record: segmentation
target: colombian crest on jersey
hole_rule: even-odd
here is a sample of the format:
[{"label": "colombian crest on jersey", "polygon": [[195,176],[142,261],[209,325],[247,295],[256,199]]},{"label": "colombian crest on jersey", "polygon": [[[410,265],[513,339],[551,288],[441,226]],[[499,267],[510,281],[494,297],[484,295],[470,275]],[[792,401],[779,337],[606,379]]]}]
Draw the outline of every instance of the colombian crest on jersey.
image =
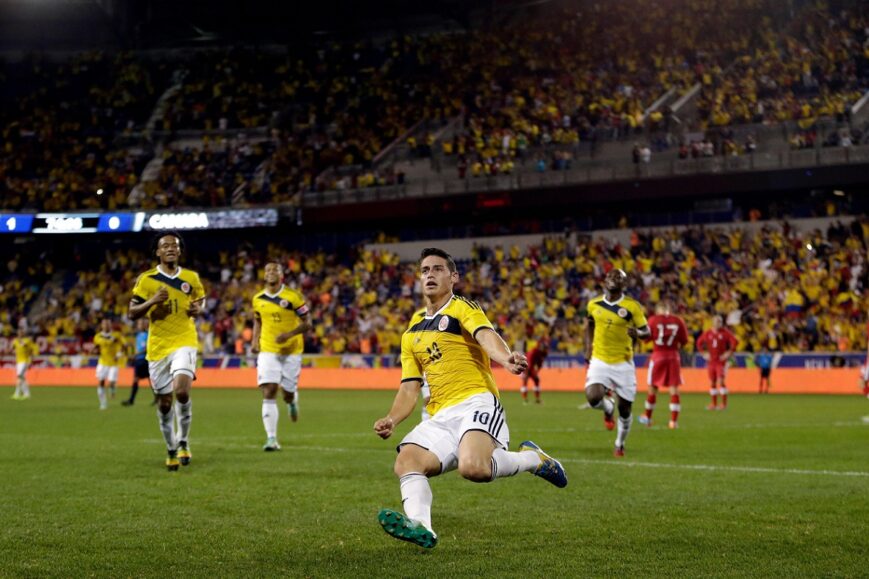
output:
[{"label": "colombian crest on jersey", "polygon": [[181,291],[186,294],[189,294],[191,291],[191,287],[189,283],[185,282],[183,282],[180,287]]},{"label": "colombian crest on jersey", "polygon": [[289,302],[285,299],[281,299],[279,303],[280,307],[285,308],[286,308],[289,306]]},{"label": "colombian crest on jersey", "polygon": [[628,315],[628,311],[624,308],[619,308],[617,312],[618,316],[622,318],[626,318]]},{"label": "colombian crest on jersey", "polygon": [[444,331],[448,328],[450,320],[448,316],[442,316],[438,323],[438,330],[440,331]]}]

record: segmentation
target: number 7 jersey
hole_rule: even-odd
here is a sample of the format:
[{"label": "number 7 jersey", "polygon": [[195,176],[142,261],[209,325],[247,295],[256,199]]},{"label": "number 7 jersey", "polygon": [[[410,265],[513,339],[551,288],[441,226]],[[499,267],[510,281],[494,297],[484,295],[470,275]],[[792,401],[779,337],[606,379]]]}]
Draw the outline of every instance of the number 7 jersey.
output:
[{"label": "number 7 jersey", "polygon": [[140,275],[133,289],[132,301],[140,305],[155,295],[162,286],[167,289],[169,297],[163,304],[152,307],[148,313],[150,324],[146,357],[148,361],[156,361],[164,358],[182,346],[198,348],[198,339],[194,320],[186,312],[191,303],[204,297],[204,288],[197,273],[180,267],[174,276],[167,275],[158,266]]}]

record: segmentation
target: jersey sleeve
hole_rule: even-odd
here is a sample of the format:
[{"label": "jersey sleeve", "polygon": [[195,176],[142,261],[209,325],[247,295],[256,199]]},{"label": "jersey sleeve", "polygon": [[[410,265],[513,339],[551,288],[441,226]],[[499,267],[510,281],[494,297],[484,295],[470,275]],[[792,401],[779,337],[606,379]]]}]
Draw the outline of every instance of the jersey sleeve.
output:
[{"label": "jersey sleeve", "polygon": [[293,298],[292,305],[294,309],[296,314],[300,317],[304,316],[310,312],[310,310],[306,303],[303,295],[296,291],[292,291]]},{"label": "jersey sleeve", "polygon": [[705,349],[707,345],[708,333],[704,331],[697,340],[696,345],[696,350],[701,351]]},{"label": "jersey sleeve", "polygon": [[688,337],[687,328],[684,322],[681,318],[677,318],[679,327],[677,337],[677,342],[680,347],[687,345],[688,341]]},{"label": "jersey sleeve", "polygon": [[411,346],[411,338],[410,334],[406,333],[402,335],[401,346],[401,363],[402,371],[401,382],[414,380],[423,381],[423,371],[419,362],[413,353]]},{"label": "jersey sleeve", "polygon": [[135,285],[132,291],[132,301],[138,304],[145,302],[150,296],[150,290],[148,287],[148,282],[146,276],[143,274],[138,277]]},{"label": "jersey sleeve", "polygon": [[191,289],[190,298],[191,301],[197,301],[205,297],[204,287],[201,281],[200,277],[197,272],[194,277]]},{"label": "jersey sleeve", "polygon": [[641,305],[636,302],[632,302],[633,308],[633,316],[635,325],[638,329],[649,325],[645,315],[644,311]]},{"label": "jersey sleeve", "polygon": [[460,323],[465,330],[473,336],[475,336],[476,332],[484,328],[494,330],[494,328],[480,306],[474,302],[467,301],[462,303]]},{"label": "jersey sleeve", "polygon": [[258,307],[257,296],[260,294],[255,294],[251,299],[251,308],[255,316],[255,317],[260,318],[261,314]]}]

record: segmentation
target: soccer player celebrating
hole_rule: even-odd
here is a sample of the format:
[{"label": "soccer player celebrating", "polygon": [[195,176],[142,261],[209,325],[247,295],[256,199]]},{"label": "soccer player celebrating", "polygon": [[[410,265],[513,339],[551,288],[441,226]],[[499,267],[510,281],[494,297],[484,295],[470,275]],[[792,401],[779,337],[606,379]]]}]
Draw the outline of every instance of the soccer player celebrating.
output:
[{"label": "soccer player celebrating", "polygon": [[639,422],[648,426],[652,425],[652,416],[656,403],[658,388],[667,386],[670,391],[670,420],[668,425],[670,429],[678,429],[678,417],[681,409],[679,387],[682,383],[679,351],[688,341],[687,329],[682,319],[672,314],[669,302],[663,301],[657,305],[655,314],[648,319],[653,348],[648,369],[648,382],[649,390],[645,406],[645,414],[639,417]]},{"label": "soccer player celebrating", "polygon": [[94,346],[100,351],[96,371],[96,378],[98,382],[97,391],[101,410],[108,409],[107,395],[105,387],[108,383],[112,399],[114,398],[118,373],[118,361],[122,354],[123,345],[123,337],[113,329],[111,320],[104,318],[101,323],[101,330],[94,338]]},{"label": "soccer player celebrating", "polygon": [[[710,381],[710,388],[711,404],[707,406],[707,410],[725,410],[727,406],[727,397],[728,391],[725,384],[726,368],[727,362],[735,350],[738,342],[734,335],[727,329],[723,327],[723,318],[719,315],[714,315],[711,328],[706,331],[697,339],[697,352],[707,352],[703,355],[708,361],[708,373]],[[717,395],[721,395],[721,405],[717,404]]]},{"label": "soccer player celebrating", "polygon": [[[136,331],[134,339],[133,378],[130,396],[128,400],[122,402],[122,406],[133,406],[139,387],[139,381],[145,379],[150,381],[149,366],[146,358],[148,335],[148,322],[146,318],[141,318],[136,321]],[[155,396],[154,404],[157,402]]]},{"label": "soccer player celebrating", "polygon": [[614,455],[618,457],[624,456],[626,439],[630,431],[632,418],[632,404],[635,398],[637,386],[635,365],[633,359],[634,344],[637,338],[646,339],[650,334],[642,306],[625,294],[628,277],[622,269],[614,269],[606,274],[604,281],[604,295],[588,301],[588,323],[586,331],[586,345],[592,349],[585,354],[589,361],[585,387],[586,398],[591,407],[603,410],[605,425],[610,431],[613,427],[614,403],[606,392],[616,392],[619,416]]},{"label": "soccer player celebrating", "polygon": [[547,340],[542,340],[528,353],[528,367],[522,376],[522,383],[520,390],[523,399],[523,403],[527,404],[527,398],[528,392],[527,383],[529,379],[533,381],[534,385],[535,403],[541,404],[541,388],[540,384],[539,371],[548,354],[549,345]]},{"label": "soccer player celebrating", "polygon": [[252,351],[257,354],[257,382],[263,392],[262,418],[267,437],[264,447],[265,451],[281,450],[277,440],[278,413],[276,399],[278,387],[282,390],[292,421],[298,421],[298,384],[304,347],[303,334],[312,328],[311,315],[303,297],[300,293],[283,285],[283,270],[281,264],[272,261],[264,267],[265,288],[253,297],[254,324],[252,343]]},{"label": "soccer player celebrating", "polygon": [[427,408],[432,417],[418,424],[399,444],[394,470],[399,479],[404,513],[383,509],[377,517],[384,530],[394,537],[428,548],[434,547],[438,541],[431,522],[432,491],[428,479],[457,468],[462,477],[475,482],[485,482],[529,471],[559,487],[567,486],[567,478],[562,465],[530,441],[522,442],[518,452],[508,452],[509,430],[490,366],[490,358],[517,376],[528,367],[523,353],[512,351],[494,329],[479,305],[452,293],[459,276],[453,258],[441,249],[429,248],[422,251],[420,269],[425,308],[413,315],[401,343],[402,382],[389,413],[374,423],[374,432],[385,440],[392,435],[396,426],[413,412],[425,377],[432,394]]},{"label": "soccer player celebrating", "polygon": [[12,342],[16,358],[16,388],[12,398],[14,400],[25,400],[31,397],[28,381],[27,383],[26,374],[32,363],[33,357],[39,353],[38,347],[32,339],[27,336],[24,328],[19,327],[17,331],[17,336]]},{"label": "soccer player celebrating", "polygon": [[[204,289],[197,273],[180,267],[178,263],[184,248],[182,238],[176,232],[157,236],[155,254],[159,261],[158,265],[138,277],[128,309],[128,318],[135,320],[147,315],[150,322],[146,356],[148,361],[152,388],[157,396],[159,425],[168,449],[167,468],[171,471],[178,471],[179,464],[188,465],[192,459],[188,440],[192,417],[191,385],[195,375],[198,341],[194,318],[201,314],[204,297]],[[175,412],[178,416],[178,433],[176,439]],[[173,392],[176,403],[173,413]]]}]

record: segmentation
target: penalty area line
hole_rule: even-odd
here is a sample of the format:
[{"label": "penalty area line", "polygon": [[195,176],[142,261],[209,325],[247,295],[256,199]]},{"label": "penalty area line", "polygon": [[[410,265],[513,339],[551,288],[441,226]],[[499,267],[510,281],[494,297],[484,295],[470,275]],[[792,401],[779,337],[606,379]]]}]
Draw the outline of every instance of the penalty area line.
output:
[{"label": "penalty area line", "polygon": [[760,467],[715,465],[658,463],[630,461],[589,459],[565,458],[558,458],[560,462],[567,463],[605,465],[638,468],[650,468],[718,472],[735,472],[769,474],[811,475],[841,477],[869,477],[869,472],[863,471],[842,471]]}]

